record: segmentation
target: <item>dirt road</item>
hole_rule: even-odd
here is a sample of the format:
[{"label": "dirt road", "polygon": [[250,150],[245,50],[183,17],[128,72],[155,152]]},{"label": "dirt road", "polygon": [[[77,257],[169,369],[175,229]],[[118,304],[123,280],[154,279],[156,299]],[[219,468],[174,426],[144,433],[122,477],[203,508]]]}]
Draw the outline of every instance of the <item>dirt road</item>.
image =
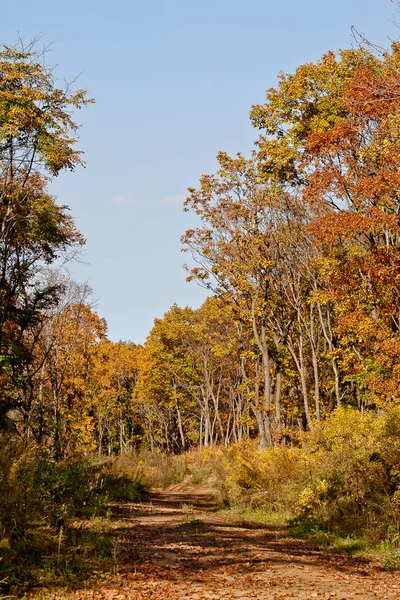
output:
[{"label": "dirt road", "polygon": [[[226,599],[310,600],[316,598],[340,600],[348,599],[371,600],[400,600],[400,577],[398,573],[387,573],[365,560],[346,557],[313,547],[306,543],[289,537],[285,530],[271,526],[265,527],[244,525],[228,520],[213,510],[212,498],[205,492],[196,494],[172,491],[153,494],[149,503],[117,506],[117,547],[118,573],[91,589],[80,589],[68,594],[65,598],[129,600]],[[65,597],[57,594],[53,598]]]}]

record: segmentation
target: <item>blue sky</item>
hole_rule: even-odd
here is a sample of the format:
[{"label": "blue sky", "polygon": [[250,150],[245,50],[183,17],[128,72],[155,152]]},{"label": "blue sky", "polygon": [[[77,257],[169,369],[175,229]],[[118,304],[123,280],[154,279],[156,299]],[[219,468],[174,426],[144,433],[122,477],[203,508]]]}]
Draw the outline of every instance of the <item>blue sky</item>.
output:
[{"label": "blue sky", "polygon": [[60,202],[69,206],[88,242],[81,263],[71,267],[75,278],[90,281],[98,300],[97,311],[108,320],[110,338],[143,342],[155,318],[161,316],[173,302],[198,306],[205,297],[205,292],[194,283],[186,284],[182,265],[188,258],[180,252],[180,235],[196,222],[182,211],[181,201],[188,186],[195,186],[201,174],[214,171],[217,150],[248,152],[257,133],[250,125],[248,114],[251,105],[263,101],[266,88],[274,85],[278,71],[292,72],[299,64],[317,59],[324,51],[352,45],[351,26],[355,26],[372,41],[386,44],[399,34],[392,21],[396,9],[390,0],[285,0],[151,0],[145,3],[134,0],[79,0],[65,2],[19,0],[2,8],[0,42],[13,44],[19,34],[26,40],[41,34],[43,42],[53,42],[48,62],[57,63],[60,77],[70,79],[80,73],[78,86],[87,88],[97,103],[76,115],[82,125],[80,147],[85,153],[88,168],[61,175],[52,187]]}]

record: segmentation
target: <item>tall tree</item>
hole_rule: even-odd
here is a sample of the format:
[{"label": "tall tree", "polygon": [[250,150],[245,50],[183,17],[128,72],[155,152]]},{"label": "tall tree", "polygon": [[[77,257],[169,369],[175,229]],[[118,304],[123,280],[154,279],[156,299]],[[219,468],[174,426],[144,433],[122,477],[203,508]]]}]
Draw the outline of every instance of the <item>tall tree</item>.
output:
[{"label": "tall tree", "polygon": [[24,366],[31,356],[31,345],[26,343],[26,333],[41,319],[42,311],[57,301],[57,287],[47,284],[40,275],[43,265],[51,264],[59,257],[83,244],[84,240],[75,227],[67,207],[58,205],[47,189],[49,180],[64,169],[73,170],[82,163],[81,153],[75,148],[77,127],[71,112],[89,103],[84,90],[73,91],[57,87],[52,69],[44,65],[43,57],[33,43],[26,48],[18,49],[4,46],[0,53],[0,380],[2,387],[0,406],[0,427],[4,426],[7,412],[19,402],[14,392],[23,377]]}]

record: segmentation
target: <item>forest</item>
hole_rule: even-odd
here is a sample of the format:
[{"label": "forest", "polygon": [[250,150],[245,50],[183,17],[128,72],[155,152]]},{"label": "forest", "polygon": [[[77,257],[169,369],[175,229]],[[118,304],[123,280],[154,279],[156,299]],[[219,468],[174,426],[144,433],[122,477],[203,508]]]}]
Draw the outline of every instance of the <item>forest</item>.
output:
[{"label": "forest", "polygon": [[[267,90],[265,103],[252,106],[249,119],[257,133],[251,155],[218,153],[218,171],[204,175],[189,192],[183,209],[197,216],[198,227],[182,233],[181,244],[188,257],[187,279],[207,288],[209,296],[199,309],[174,305],[156,320],[144,345],[107,339],[107,321],[97,314],[90,286],[71,280],[67,267],[86,243],[67,207],[59,204],[50,190],[53,179],[62,171],[83,167],[84,157],[78,146],[77,112],[94,102],[83,89],[58,88],[53,69],[45,66],[35,43],[22,48],[3,46],[0,57],[0,580],[7,598],[28,597],[29,589],[100,572],[104,561],[115,565],[116,548],[104,532],[110,502],[145,501],[151,491],[191,478],[193,484],[214,480],[218,506],[288,526],[314,542],[378,549],[387,568],[400,568],[400,44],[395,41],[387,51],[362,42],[355,48],[325,53],[315,62],[301,65],[291,74],[279,74],[276,86]],[[95,522],[94,533],[81,523]]]}]

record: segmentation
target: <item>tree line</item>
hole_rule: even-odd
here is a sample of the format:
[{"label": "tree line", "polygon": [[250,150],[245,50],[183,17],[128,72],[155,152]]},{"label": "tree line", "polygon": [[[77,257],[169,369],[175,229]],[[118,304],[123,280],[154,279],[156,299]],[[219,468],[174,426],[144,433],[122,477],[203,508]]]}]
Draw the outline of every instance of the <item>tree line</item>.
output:
[{"label": "tree line", "polygon": [[66,207],[60,206],[48,190],[51,179],[64,169],[73,170],[84,162],[77,148],[77,126],[73,113],[91,102],[84,90],[58,89],[52,69],[45,67],[34,44],[22,49],[4,47],[0,54],[0,423],[4,436],[14,436],[45,449],[58,459],[84,451],[101,455],[122,454],[140,446],[177,452],[258,437],[261,448],[296,444],[299,435],[342,405],[381,413],[398,404],[400,375],[400,194],[400,45],[394,42],[389,51],[377,52],[367,46],[324,54],[317,62],[300,65],[293,75],[280,74],[276,87],[267,90],[265,103],[251,107],[250,119],[259,134],[250,157],[218,153],[218,172],[201,177],[198,187],[190,189],[184,209],[196,213],[200,225],[182,235],[182,246],[195,259],[187,274],[210,291],[210,296],[199,309],[173,306],[154,325],[144,345],[108,341],[106,322],[94,311],[87,286],[72,282],[62,268],[85,243]]}]

